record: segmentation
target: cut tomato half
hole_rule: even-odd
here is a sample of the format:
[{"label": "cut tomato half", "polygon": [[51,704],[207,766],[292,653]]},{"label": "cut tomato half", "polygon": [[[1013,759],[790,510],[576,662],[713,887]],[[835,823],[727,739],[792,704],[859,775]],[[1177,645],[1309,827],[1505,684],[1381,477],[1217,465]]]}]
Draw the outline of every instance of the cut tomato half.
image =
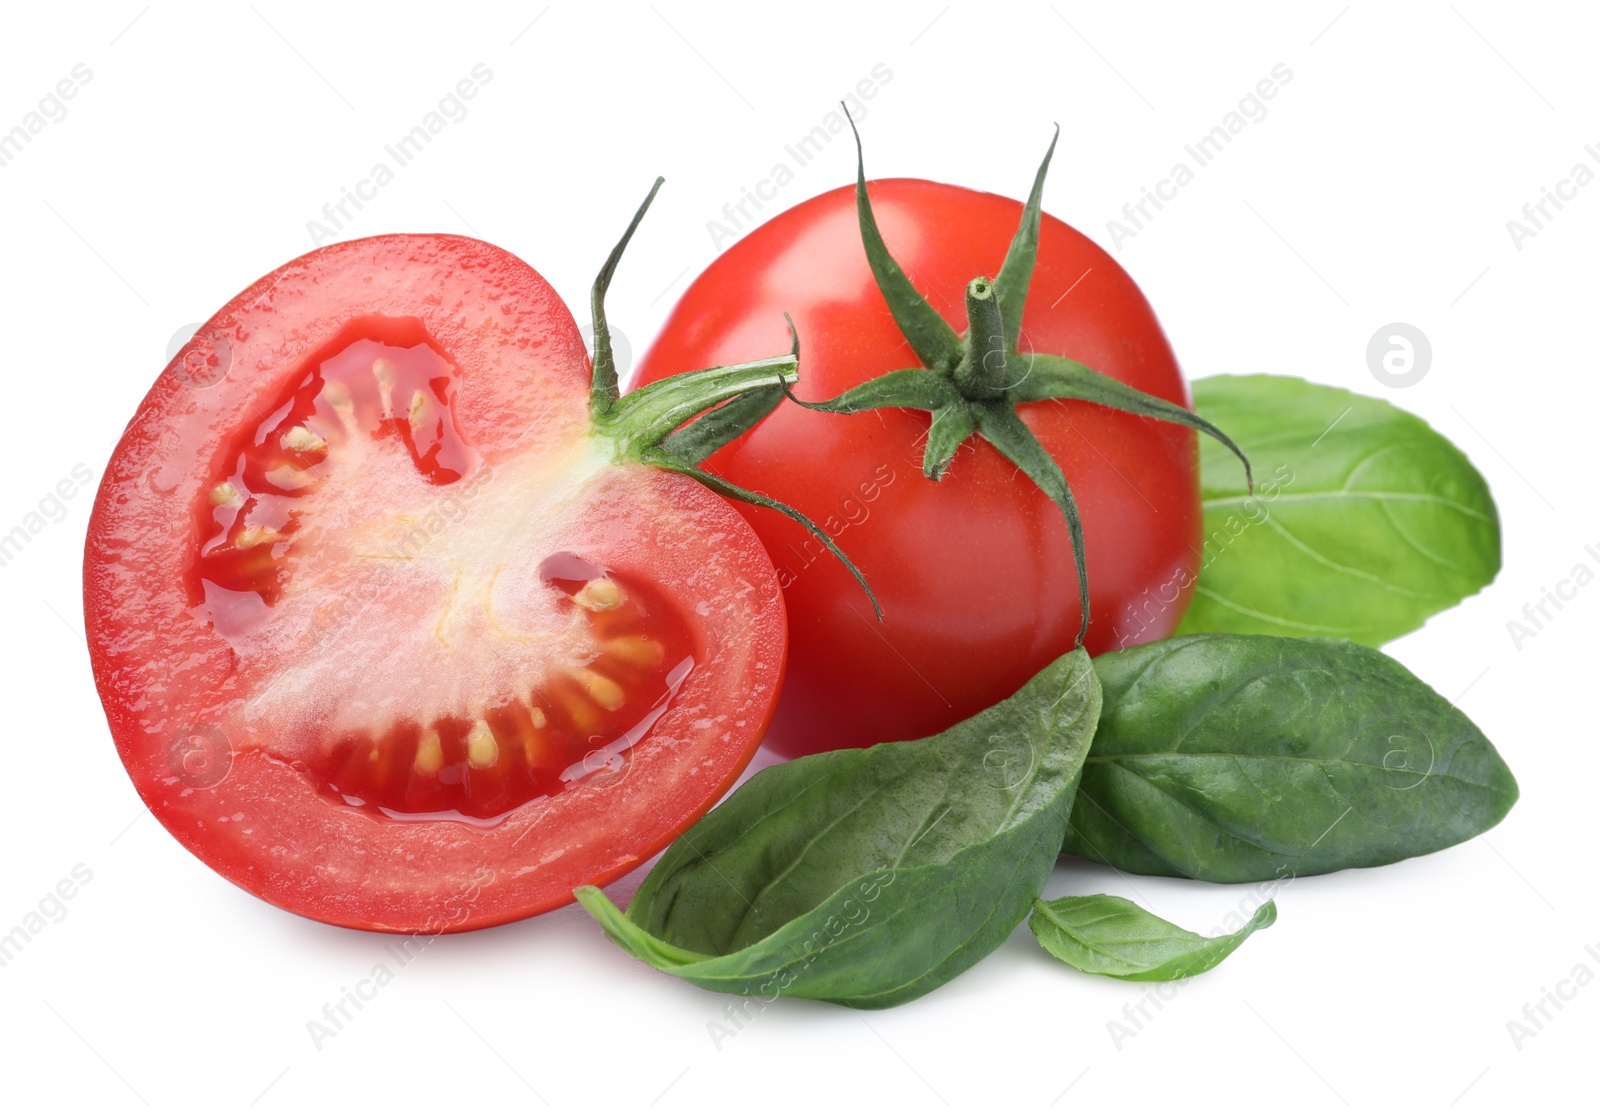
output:
[{"label": "cut tomato half", "polygon": [[387,931],[458,931],[517,919],[569,902],[574,886],[608,883],[656,853],[723,795],[757,748],[779,695],[785,652],[784,608],[772,564],[739,512],[688,475],[648,465],[640,439],[599,418],[590,398],[591,365],[573,319],[550,286],[520,259],[474,239],[432,235],[376,237],[318,249],[260,280],[206,323],[159,378],[117,446],[96,500],[85,556],[85,615],[96,679],[121,758],[148,808],[181,843],[227,879],[283,908],[330,923]]}]

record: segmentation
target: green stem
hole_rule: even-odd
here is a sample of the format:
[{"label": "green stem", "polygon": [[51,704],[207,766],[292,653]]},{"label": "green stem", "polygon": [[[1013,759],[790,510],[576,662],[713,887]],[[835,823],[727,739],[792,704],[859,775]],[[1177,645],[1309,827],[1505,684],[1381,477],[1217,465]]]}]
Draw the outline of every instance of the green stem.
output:
[{"label": "green stem", "polygon": [[[784,513],[819,539],[862,585],[880,622],[884,615],[863,574],[820,526],[790,506],[735,485],[695,466],[713,451],[755,425],[780,402],[797,378],[799,342],[791,321],[792,350],[789,355],[680,374],[646,385],[622,397],[603,304],[610,282],[625,249],[664,179],[658,178],[594,281],[590,297],[594,320],[594,354],[589,409],[597,438],[610,445],[615,458],[685,474],[721,496]],[[695,420],[711,411],[708,422]]]},{"label": "green stem", "polygon": [[980,276],[969,282],[966,288],[966,304],[969,326],[964,356],[954,371],[954,380],[962,395],[971,400],[990,400],[1002,396],[1008,384],[1006,374],[1006,338],[995,288],[988,278]]}]

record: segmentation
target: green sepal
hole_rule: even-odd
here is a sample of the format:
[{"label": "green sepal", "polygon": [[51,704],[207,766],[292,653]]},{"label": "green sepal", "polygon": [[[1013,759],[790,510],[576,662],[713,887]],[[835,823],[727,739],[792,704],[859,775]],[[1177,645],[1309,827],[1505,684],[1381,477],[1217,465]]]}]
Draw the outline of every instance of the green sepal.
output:
[{"label": "green sepal", "polygon": [[1006,351],[1016,351],[1024,307],[1028,294],[1037,253],[1043,186],[1060,131],[1058,124],[1036,176],[1020,222],[1001,268],[994,282],[1002,320],[1005,326]]},{"label": "green sepal", "polygon": [[796,404],[815,411],[839,414],[852,414],[885,407],[906,408],[934,411],[961,400],[961,395],[947,375],[923,368],[910,368],[885,373],[831,399],[817,402],[806,401],[789,392],[790,399]]},{"label": "green sepal", "polygon": [[738,486],[719,476],[678,459],[659,447],[641,456],[641,461],[653,466],[687,475],[726,498],[777,511],[799,524],[824,544],[831,554],[843,564],[866,593],[878,619],[883,620],[882,609],[864,575],[827,533],[824,529],[798,510],[764,495]]},{"label": "green sepal", "polygon": [[1027,369],[1020,382],[1007,391],[1007,398],[1015,403],[1059,399],[1074,399],[1186,426],[1211,436],[1232,451],[1244,467],[1248,489],[1253,492],[1253,476],[1250,463],[1244,451],[1215,425],[1190,410],[1137,390],[1071,359],[1045,354],[1031,354],[1020,358],[1027,361]]},{"label": "green sepal", "polygon": [[779,356],[745,363],[686,372],[664,378],[630,391],[594,417],[595,425],[611,434],[623,455],[635,455],[635,447],[664,447],[676,429],[711,406],[720,406],[713,413],[747,399],[752,392],[781,391],[798,378],[794,356]]},{"label": "green sepal", "polygon": [[[749,432],[782,403],[787,391],[786,384],[780,383],[774,386],[753,390],[703,414],[679,428],[661,442],[661,447],[677,458],[691,464],[699,464],[718,450]],[[791,355],[797,363],[800,356],[799,337],[791,318],[785,313],[791,340]]]},{"label": "green sepal", "polygon": [[626,247],[664,181],[659,175],[621,238],[606,259],[591,288],[591,308],[594,330],[594,355],[592,369],[590,404],[591,415],[597,418],[610,409],[619,398],[619,384],[604,306],[604,300],[612,277]]},{"label": "green sepal", "polygon": [[1078,581],[1081,605],[1081,623],[1077,638],[1080,643],[1088,629],[1090,609],[1083,528],[1074,497],[1058,464],[1018,416],[1008,399],[998,401],[972,403],[972,411],[976,417],[978,430],[990,443],[1029,477],[1061,510],[1069,530]]},{"label": "green sepal", "polygon": [[927,435],[922,473],[929,479],[939,481],[953,460],[957,451],[977,429],[977,423],[970,404],[963,400],[955,400],[934,411]]},{"label": "green sepal", "polygon": [[956,333],[915,287],[889,252],[877,225],[868,196],[864,171],[864,155],[858,130],[846,106],[845,113],[855,137],[858,155],[857,210],[863,242],[870,268],[898,326],[922,362],[929,368],[952,369],[962,358],[964,347]]},{"label": "green sepal", "polygon": [[679,428],[661,441],[661,448],[684,462],[697,465],[726,445],[746,434],[782,403],[786,393],[785,384],[779,384],[750,391],[706,412],[691,422]]}]

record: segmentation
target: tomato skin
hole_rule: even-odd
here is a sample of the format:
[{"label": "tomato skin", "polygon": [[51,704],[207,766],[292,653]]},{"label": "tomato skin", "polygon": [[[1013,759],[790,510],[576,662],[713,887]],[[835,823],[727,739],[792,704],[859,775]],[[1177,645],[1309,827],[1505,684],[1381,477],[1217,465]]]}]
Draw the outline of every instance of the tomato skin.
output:
[{"label": "tomato skin", "polygon": [[[986,441],[970,439],[937,485],[920,474],[928,414],[892,408],[841,417],[784,404],[750,433],[709,458],[707,468],[793,506],[823,526],[866,575],[886,613],[881,626],[851,577],[794,523],[776,514],[742,507],[777,563],[790,613],[790,659],[785,692],[768,744],[785,756],[931,735],[1004,698],[1074,643],[1081,615],[1069,535],[1059,510]],[[872,279],[860,237],[853,186],[806,201],[768,221],[722,254],[686,291],[634,377],[640,385],[688,368],[750,358],[783,342],[789,312],[801,342],[799,397],[821,401],[892,370],[920,365]],[[1085,643],[1093,654],[1169,635],[1183,613],[1197,568],[1200,534],[1197,447],[1188,428],[1074,401],[1028,403],[1017,411],[1064,470],[1084,521],[1092,619]],[[1127,272],[1085,236],[1046,214],[1018,348],[1070,357],[1156,397],[1187,406],[1185,381],[1152,309]],[[917,179],[870,182],[871,202],[889,249],[916,286],[958,333],[965,332],[963,291],[970,278],[996,275],[1022,212],[1019,201]]]},{"label": "tomato skin", "polygon": [[[571,532],[610,568],[651,581],[693,627],[695,664],[642,743],[629,750],[620,770],[601,770],[484,828],[457,821],[394,821],[332,800],[302,765],[236,725],[267,682],[211,624],[197,619],[185,574],[195,559],[193,515],[238,429],[260,421],[263,402],[280,394],[288,374],[353,319],[369,313],[418,320],[459,368],[455,416],[492,476],[516,474],[531,445],[569,454],[589,443],[588,362],[576,324],[551,287],[526,264],[496,247],[456,236],[383,236],[321,248],[278,269],[239,295],[207,322],[151,388],[109,462],[94,506],[85,553],[85,619],[95,677],[119,754],[144,803],[177,840],[228,880],[285,909],[329,923],[381,931],[443,933],[504,923],[571,902],[573,887],[614,881],[666,846],[729,788],[761,742],[781,688],[786,650],[785,614],[772,565],[748,526],[726,502],[686,477],[626,462],[605,465],[582,491],[587,509]],[[399,586],[316,633],[335,640],[351,628],[372,637],[408,616]],[[411,676],[418,685],[448,681],[450,676]]]}]

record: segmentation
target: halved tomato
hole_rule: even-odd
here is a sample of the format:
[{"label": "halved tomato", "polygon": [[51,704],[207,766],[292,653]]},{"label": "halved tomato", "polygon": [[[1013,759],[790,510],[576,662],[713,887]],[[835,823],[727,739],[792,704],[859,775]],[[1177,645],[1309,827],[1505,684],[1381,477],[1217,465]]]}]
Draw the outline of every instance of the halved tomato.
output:
[{"label": "halved tomato", "polygon": [[661,460],[651,444],[693,409],[732,396],[734,388],[680,387],[650,420],[616,418],[615,392],[590,400],[591,365],[571,315],[542,277],[508,252],[461,236],[382,236],[326,247],[285,265],[238,296],[202,327],[155,383],[111,458],[95,505],[85,556],[85,611],[95,675],[120,755],[146,805],[180,842],[230,881],[288,910],[335,924],[401,932],[466,930],[524,917],[570,901],[574,886],[609,882],[655,853],[719,799],[753,754],[772,715],[785,664],[785,616],[773,568],[751,528],[725,500]]}]

